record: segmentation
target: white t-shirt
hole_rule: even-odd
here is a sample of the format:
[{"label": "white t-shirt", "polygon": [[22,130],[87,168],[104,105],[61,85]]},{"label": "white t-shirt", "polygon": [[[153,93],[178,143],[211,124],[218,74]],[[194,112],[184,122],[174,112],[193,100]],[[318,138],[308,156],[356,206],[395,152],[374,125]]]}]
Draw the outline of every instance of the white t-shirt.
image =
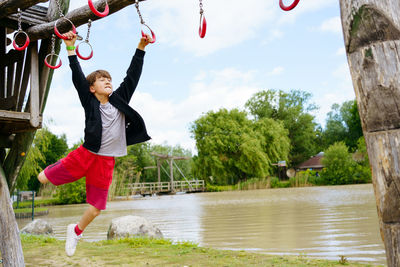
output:
[{"label": "white t-shirt", "polygon": [[105,105],[100,103],[100,109],[102,124],[102,132],[101,145],[100,149],[96,154],[105,156],[120,157],[127,155],[126,133],[125,128],[125,115],[112,105],[108,101]]}]

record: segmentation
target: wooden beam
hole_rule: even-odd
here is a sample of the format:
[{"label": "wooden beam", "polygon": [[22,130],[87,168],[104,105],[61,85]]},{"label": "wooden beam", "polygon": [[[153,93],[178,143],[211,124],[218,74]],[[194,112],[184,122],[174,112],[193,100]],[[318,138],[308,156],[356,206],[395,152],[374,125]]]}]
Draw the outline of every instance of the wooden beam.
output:
[{"label": "wooden beam", "polygon": [[[0,27],[0,58],[3,60],[6,54],[6,28],[4,27]],[[5,96],[5,66],[0,66],[0,98],[4,98]],[[4,65],[2,64],[0,64],[0,65]]]},{"label": "wooden beam", "polygon": [[31,75],[30,79],[31,83],[30,94],[30,120],[31,126],[35,128],[39,126],[39,115],[40,111],[39,94],[39,68],[38,59],[37,42],[34,42],[30,47],[31,51],[32,49],[31,56]]},{"label": "wooden beam", "polygon": [[[88,5],[84,6],[76,9],[66,14],[65,17],[72,21],[76,27],[80,26],[87,23],[89,18],[93,21],[97,20],[101,18],[93,14]],[[34,41],[40,39],[45,39],[50,38],[54,30],[54,25],[55,21],[51,21],[51,22],[43,24],[37,25],[31,27],[26,30],[31,40]],[[109,15],[113,14],[126,7],[134,4],[134,0],[108,0],[109,10],[110,10]],[[70,27],[70,24],[64,20],[59,25],[60,31],[64,30],[68,27]],[[102,10],[105,2],[101,1],[102,2],[96,1],[95,6]],[[132,9],[132,14],[136,15],[136,11]],[[137,19],[138,26],[140,23],[138,17]],[[143,1],[145,0],[138,0]]]},{"label": "wooden beam", "polygon": [[382,239],[386,250],[387,263],[389,267],[400,266],[400,111],[399,107],[400,99],[400,72],[400,0],[340,0],[341,17],[346,51],[361,120],[372,172],[372,176]]},{"label": "wooden beam", "polygon": [[48,0],[0,0],[0,18],[6,17],[7,16],[11,14],[17,13],[19,7],[22,11],[23,10],[34,5],[38,3],[44,2],[48,2]]},{"label": "wooden beam", "polygon": [[3,266],[7,267],[16,266],[20,267],[25,266],[22,245],[20,240],[18,226],[15,217],[10,198],[10,193],[8,189],[6,178],[5,174],[3,170],[0,165],[0,234],[1,232],[0,245],[1,257],[3,261]]},{"label": "wooden beam", "polygon": [[26,112],[20,112],[10,111],[0,110],[0,121],[3,120],[24,120],[29,121],[31,117],[30,113]]}]

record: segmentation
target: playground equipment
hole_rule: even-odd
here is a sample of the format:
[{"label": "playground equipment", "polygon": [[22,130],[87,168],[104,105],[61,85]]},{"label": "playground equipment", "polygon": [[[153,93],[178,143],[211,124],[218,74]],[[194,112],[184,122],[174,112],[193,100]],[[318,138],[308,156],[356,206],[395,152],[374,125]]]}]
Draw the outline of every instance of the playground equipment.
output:
[{"label": "playground equipment", "polygon": [[[29,36],[22,30],[21,22],[22,14],[20,9],[18,7],[18,30],[16,34],[14,36],[13,42],[13,46],[16,50],[20,51],[25,50],[28,46],[30,42]],[[25,41],[24,45],[20,46],[17,45],[16,41],[17,37],[21,34],[25,36]]]},{"label": "playground equipment", "polygon": [[139,8],[139,1],[137,0],[135,2],[135,6],[137,10],[138,15],[140,19],[140,23],[142,24],[142,28],[141,31],[142,37],[146,37],[145,31],[147,30],[145,29],[149,30],[152,38],[152,42],[151,40],[150,43],[155,43],[156,39],[155,33],[153,31],[144,21]]},{"label": "playground equipment", "polygon": [[[83,42],[79,43],[76,48],[76,53],[78,57],[84,60],[88,60],[88,59],[92,58],[93,54],[93,49],[90,43],[89,44],[89,39],[91,24],[92,21],[89,18],[88,23],[88,29],[87,33],[86,38]],[[79,47],[83,44],[87,44],[85,45],[89,46],[91,52],[90,52],[89,56],[86,57],[82,56],[80,52],[79,51]]]}]

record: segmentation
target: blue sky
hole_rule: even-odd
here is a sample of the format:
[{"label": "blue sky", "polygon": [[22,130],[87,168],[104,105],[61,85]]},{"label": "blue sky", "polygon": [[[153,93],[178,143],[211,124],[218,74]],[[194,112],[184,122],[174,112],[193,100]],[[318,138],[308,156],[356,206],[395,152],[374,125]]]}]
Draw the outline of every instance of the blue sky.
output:
[{"label": "blue sky", "polygon": [[[195,152],[195,143],[190,134],[190,124],[203,114],[211,110],[239,108],[244,109],[245,102],[256,92],[268,89],[290,90],[297,89],[309,92],[313,95],[313,100],[320,108],[315,114],[317,122],[324,126],[327,113],[333,103],[341,103],[355,98],[345,52],[340,19],[339,0],[302,0],[294,10],[286,12],[279,9],[279,0],[250,0],[244,1],[202,0],[208,25],[207,35],[203,40],[198,37],[199,11],[199,2],[195,0],[148,0],[140,4],[143,18],[156,34],[157,42],[147,47],[142,77],[130,104],[145,120],[152,143],[160,144],[179,145]],[[121,83],[140,38],[140,21],[133,4],[114,14],[92,23],[90,39],[95,54],[90,61],[80,61],[86,75],[97,69],[106,69],[112,74],[114,89]],[[64,66],[56,70],[43,118],[51,130],[57,134],[65,133],[70,146],[83,138],[84,114],[73,86],[64,44],[60,55]],[[72,0],[70,10],[87,4],[87,0]],[[83,25],[78,28],[80,35],[86,36],[87,26]]]}]

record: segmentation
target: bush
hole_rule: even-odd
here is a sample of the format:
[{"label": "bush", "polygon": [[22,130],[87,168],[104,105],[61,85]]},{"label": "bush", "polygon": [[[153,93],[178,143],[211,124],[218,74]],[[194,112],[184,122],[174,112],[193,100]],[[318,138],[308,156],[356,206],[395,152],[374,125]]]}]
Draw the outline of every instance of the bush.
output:
[{"label": "bush", "polygon": [[271,183],[270,181],[271,188],[286,188],[290,187],[290,183],[289,179],[288,181],[280,181],[279,178],[275,177],[271,177]]},{"label": "bush", "polygon": [[86,199],[86,189],[85,178],[83,178],[79,180],[72,183],[62,185],[57,187],[57,190],[56,197],[60,203],[61,204],[74,204],[85,203]]},{"label": "bush", "polygon": [[365,141],[364,144],[360,138],[358,149],[358,153],[361,154],[361,160],[355,161],[352,156],[352,154],[348,152],[347,146],[342,142],[336,143],[328,148],[323,158],[322,162],[325,167],[321,173],[322,182],[325,184],[334,185],[347,184],[362,183],[366,183],[371,181],[371,173],[366,152],[363,146],[365,147]]}]

